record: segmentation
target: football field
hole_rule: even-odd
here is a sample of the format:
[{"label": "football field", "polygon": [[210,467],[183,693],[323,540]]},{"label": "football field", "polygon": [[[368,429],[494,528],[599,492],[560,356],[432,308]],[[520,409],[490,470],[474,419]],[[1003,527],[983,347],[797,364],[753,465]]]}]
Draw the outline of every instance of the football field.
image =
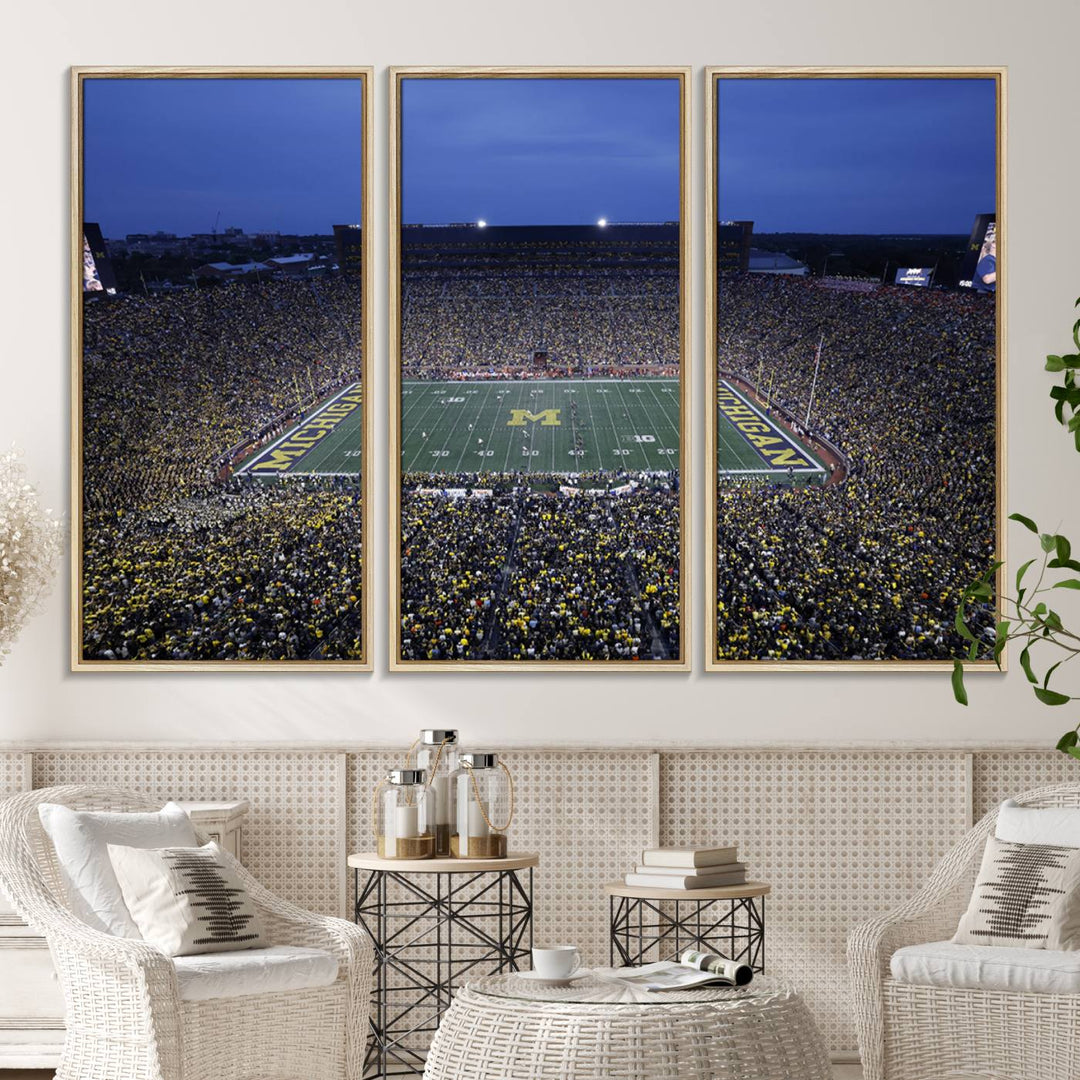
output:
[{"label": "football field", "polygon": [[720,380],[717,393],[717,437],[718,471],[721,476],[758,477],[783,483],[798,477],[801,481],[824,479],[828,474],[820,458],[783,426],[771,417],[745,393],[726,380]]},{"label": "football field", "polygon": [[680,402],[678,378],[541,380],[461,382],[404,381],[402,387],[402,472],[514,472],[573,473],[592,470],[672,471],[680,467]]}]

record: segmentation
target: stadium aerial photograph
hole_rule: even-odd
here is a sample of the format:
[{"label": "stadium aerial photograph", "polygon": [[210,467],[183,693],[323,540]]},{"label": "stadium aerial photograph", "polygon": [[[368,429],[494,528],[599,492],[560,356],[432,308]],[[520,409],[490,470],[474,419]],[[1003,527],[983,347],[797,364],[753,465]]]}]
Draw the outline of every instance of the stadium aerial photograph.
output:
[{"label": "stadium aerial photograph", "polygon": [[406,70],[395,79],[400,130],[396,403],[400,467],[398,664],[683,664],[687,661],[682,597],[683,287],[686,260],[682,235],[685,72],[557,77],[425,74]]},{"label": "stadium aerial photograph", "polygon": [[[709,78],[715,238],[711,268],[715,317],[710,326],[712,406],[714,589],[708,667],[881,662],[947,664],[968,651],[953,622],[965,589],[998,561],[1001,433],[997,279],[999,82],[993,75],[868,77],[720,72]],[[969,608],[975,633],[992,644],[996,619],[993,600]]]},{"label": "stadium aerial photograph", "polygon": [[337,73],[257,77],[85,77],[81,80],[83,221],[81,351],[77,345],[74,485],[78,512],[74,665],[81,667],[300,664],[370,666],[365,615],[365,327],[364,260],[365,73],[351,69]]}]

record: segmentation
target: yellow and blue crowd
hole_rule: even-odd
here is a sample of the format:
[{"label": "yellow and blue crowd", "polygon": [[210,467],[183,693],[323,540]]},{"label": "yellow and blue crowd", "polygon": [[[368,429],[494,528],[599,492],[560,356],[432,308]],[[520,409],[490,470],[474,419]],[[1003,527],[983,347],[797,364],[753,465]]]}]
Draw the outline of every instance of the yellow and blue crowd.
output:
[{"label": "yellow and blue crowd", "polygon": [[362,377],[361,284],[345,277],[318,282],[268,281],[121,298],[84,307],[83,414],[83,655],[92,660],[249,660],[354,659],[362,655],[362,494],[358,478],[305,478],[268,485],[228,475],[235,456],[280,434],[315,400]]},{"label": "yellow and blue crowd", "polygon": [[[992,299],[968,293],[886,287],[868,292],[830,290],[810,279],[750,275],[723,279],[720,295],[718,357],[720,368],[763,383],[776,401],[801,418],[809,405],[818,341],[825,337],[809,427],[833,441],[851,461],[846,481],[821,487],[788,487],[720,475],[717,486],[717,657],[722,660],[941,660],[962,654],[964,645],[952,626],[963,588],[988,568],[995,554],[995,313]],[[988,606],[975,619],[981,633],[992,635],[994,620]]]}]

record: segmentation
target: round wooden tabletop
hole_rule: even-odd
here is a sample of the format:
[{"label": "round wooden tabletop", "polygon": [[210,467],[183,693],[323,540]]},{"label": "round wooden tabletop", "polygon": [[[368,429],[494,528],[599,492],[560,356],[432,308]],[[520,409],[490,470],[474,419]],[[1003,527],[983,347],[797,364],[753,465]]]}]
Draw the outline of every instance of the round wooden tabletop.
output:
[{"label": "round wooden tabletop", "polygon": [[708,888],[684,889],[654,888],[626,884],[621,882],[606,884],[604,888],[605,895],[624,898],[686,901],[691,900],[712,901],[712,900],[753,898],[767,896],[771,891],[771,885],[763,882],[747,882],[743,884]]},{"label": "round wooden tabletop", "polygon": [[350,868],[372,871],[451,874],[462,873],[496,872],[538,867],[540,859],[538,853],[510,853],[504,858],[452,858],[408,859],[384,858],[373,852],[349,854],[346,862]]}]

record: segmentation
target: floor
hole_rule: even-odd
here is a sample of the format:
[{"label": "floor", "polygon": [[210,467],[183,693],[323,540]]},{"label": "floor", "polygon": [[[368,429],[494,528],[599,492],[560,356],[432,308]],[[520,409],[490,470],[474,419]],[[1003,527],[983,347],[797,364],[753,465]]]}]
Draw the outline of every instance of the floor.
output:
[{"label": "floor", "polygon": [[[53,1074],[48,1071],[10,1071],[0,1069],[0,1080],[52,1080]],[[835,1080],[862,1080],[862,1073],[859,1065],[835,1065],[833,1075]]]}]

